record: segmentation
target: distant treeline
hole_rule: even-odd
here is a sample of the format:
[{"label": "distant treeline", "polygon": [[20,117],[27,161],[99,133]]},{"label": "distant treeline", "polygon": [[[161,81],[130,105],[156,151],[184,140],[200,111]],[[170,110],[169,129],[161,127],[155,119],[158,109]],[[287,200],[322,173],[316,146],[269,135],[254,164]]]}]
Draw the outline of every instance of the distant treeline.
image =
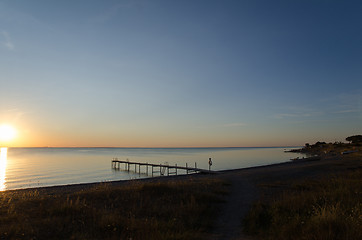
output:
[{"label": "distant treeline", "polygon": [[296,149],[289,151],[292,152],[299,152],[308,153],[319,154],[322,152],[327,153],[325,152],[334,151],[340,149],[341,149],[352,146],[359,147],[357,146],[362,146],[362,135],[352,135],[354,136],[350,136],[345,139],[348,143],[340,142],[329,143],[318,141],[316,143],[312,144],[306,143],[304,147],[300,149]]},{"label": "distant treeline", "polygon": [[[349,142],[349,144],[358,144],[356,145],[362,144],[362,135],[354,135],[346,138],[345,140]],[[304,148],[311,148],[322,147],[323,145],[327,145],[327,143],[325,142],[321,142],[319,141],[314,144],[310,145],[309,143],[306,143]],[[336,142],[332,144],[335,145],[344,145],[344,143],[342,142]],[[331,144],[333,143],[328,143]]]}]

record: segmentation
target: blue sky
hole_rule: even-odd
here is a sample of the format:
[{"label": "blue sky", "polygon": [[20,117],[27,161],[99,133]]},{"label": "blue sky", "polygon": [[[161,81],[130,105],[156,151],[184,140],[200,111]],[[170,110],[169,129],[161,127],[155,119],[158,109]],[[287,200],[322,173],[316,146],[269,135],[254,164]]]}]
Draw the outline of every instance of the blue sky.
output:
[{"label": "blue sky", "polygon": [[348,136],[362,133],[362,3],[358,1],[133,1],[0,1],[0,122],[14,125],[18,130],[18,137],[13,146],[120,146],[131,147],[240,146],[263,146],[302,145],[307,142],[324,141],[342,141]]}]

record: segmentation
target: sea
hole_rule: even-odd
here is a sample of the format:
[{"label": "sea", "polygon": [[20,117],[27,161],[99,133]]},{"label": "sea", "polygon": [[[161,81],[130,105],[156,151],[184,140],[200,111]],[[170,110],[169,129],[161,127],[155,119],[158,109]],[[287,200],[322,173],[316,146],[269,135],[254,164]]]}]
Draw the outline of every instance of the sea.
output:
[{"label": "sea", "polygon": [[[239,148],[1,148],[0,165],[0,191],[27,188],[84,183],[103,182],[123,180],[127,180],[152,177],[144,173],[139,173],[124,171],[112,168],[112,159],[115,158],[132,162],[136,162],[185,166],[196,166],[203,169],[209,169],[209,157],[212,161],[211,170],[230,170],[286,162],[290,161],[291,158],[302,157],[300,153],[284,152],[299,147],[257,147],[253,148],[249,147],[243,147]],[[187,173],[179,171],[179,175]]]}]

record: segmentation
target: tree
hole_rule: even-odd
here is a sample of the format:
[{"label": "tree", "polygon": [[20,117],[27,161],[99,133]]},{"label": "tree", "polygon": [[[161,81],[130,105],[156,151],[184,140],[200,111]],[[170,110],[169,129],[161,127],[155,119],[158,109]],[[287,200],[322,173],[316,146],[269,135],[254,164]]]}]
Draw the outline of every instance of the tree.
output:
[{"label": "tree", "polygon": [[362,143],[362,135],[353,135],[355,136],[350,136],[346,138],[346,142],[347,141],[353,144],[358,143]]}]

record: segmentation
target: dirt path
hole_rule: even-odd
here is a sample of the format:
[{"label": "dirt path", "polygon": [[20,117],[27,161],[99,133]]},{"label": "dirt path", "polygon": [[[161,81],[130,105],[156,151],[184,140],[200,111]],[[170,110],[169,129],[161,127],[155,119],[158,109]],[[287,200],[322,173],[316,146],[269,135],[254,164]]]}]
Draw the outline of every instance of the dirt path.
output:
[{"label": "dirt path", "polygon": [[222,213],[218,220],[217,226],[218,226],[215,230],[215,239],[226,240],[233,240],[250,239],[242,234],[242,217],[245,216],[250,207],[253,202],[257,197],[257,189],[255,185],[246,174],[231,173],[226,175],[222,177],[231,184],[230,189],[230,193],[226,197],[226,202],[223,207],[221,211]]},{"label": "dirt path", "polygon": [[257,200],[259,195],[258,183],[263,182],[269,182],[280,181],[287,182],[293,179],[312,177],[314,175],[320,175],[321,171],[319,168],[315,169],[315,165],[319,165],[321,162],[305,162],[291,163],[292,162],[267,166],[257,167],[235,171],[225,172],[219,175],[220,178],[224,179],[230,183],[230,193],[226,197],[224,206],[221,210],[221,214],[216,225],[217,227],[214,231],[216,240],[242,240],[251,239],[242,233],[242,219],[245,217],[253,202]]}]

